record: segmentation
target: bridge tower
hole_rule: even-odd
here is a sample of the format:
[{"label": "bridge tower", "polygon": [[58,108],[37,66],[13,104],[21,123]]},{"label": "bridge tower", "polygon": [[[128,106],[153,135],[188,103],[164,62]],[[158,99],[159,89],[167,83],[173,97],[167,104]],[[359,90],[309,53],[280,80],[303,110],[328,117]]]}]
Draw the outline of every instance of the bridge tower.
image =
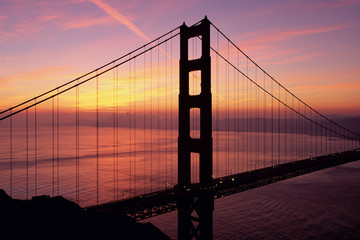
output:
[{"label": "bridge tower", "polygon": [[[178,202],[178,235],[180,240],[185,239],[212,239],[213,209],[214,200],[210,192],[212,181],[213,164],[212,147],[212,106],[211,83],[210,33],[210,21],[205,17],[199,24],[189,27],[183,24],[180,29],[180,81],[179,104],[179,126],[178,149],[178,187],[180,195]],[[188,193],[191,192],[191,153],[199,153],[199,161],[200,190],[195,194]],[[197,107],[200,111],[200,138],[192,138],[190,135],[190,110]],[[202,45],[201,49],[202,53],[200,58],[189,60],[189,50],[188,46],[189,38],[200,37],[202,41]],[[197,95],[190,95],[189,90],[189,75],[193,71],[201,71],[201,92]]]}]

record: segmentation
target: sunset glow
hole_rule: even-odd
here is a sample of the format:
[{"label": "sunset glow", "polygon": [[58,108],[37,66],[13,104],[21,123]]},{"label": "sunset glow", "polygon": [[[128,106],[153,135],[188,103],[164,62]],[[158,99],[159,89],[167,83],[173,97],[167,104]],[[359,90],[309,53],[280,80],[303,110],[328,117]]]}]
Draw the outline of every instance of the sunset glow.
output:
[{"label": "sunset glow", "polygon": [[[1,65],[0,78],[0,108],[4,109],[28,99],[77,77],[125,54],[185,22],[188,26],[207,16],[216,26],[221,26],[222,30],[236,45],[279,82],[305,102],[321,112],[332,115],[360,115],[360,73],[359,69],[360,55],[360,19],[359,15],[360,3],[356,1],[314,1],[310,2],[266,1],[259,2],[245,1],[231,1],[226,4],[220,1],[192,1],[172,2],[154,1],[149,2],[139,1],[123,2],[107,0],[69,0],[57,2],[47,1],[26,1],[16,0],[0,2],[0,61]],[[171,79],[175,92],[178,85],[177,66],[178,52],[178,40],[174,40],[172,57],[169,49],[161,48],[160,77],[154,73],[153,79],[164,78],[165,72],[170,73],[170,63],[173,71],[167,82]],[[148,75],[142,69],[146,68],[149,73],[149,58],[144,66],[143,60],[137,60],[136,87],[142,94],[137,94],[136,100],[142,102],[151,94],[165,96],[165,86],[157,86],[154,81],[153,89],[147,91]],[[102,106],[112,105],[114,100],[111,94],[113,84],[112,76],[102,78],[103,97],[101,102]],[[86,97],[91,98],[92,92],[81,89],[80,106],[84,109],[88,109]],[[124,93],[119,100],[119,105],[125,104],[130,100],[127,88],[119,93]],[[119,85],[127,81],[126,71],[119,78]],[[157,97],[153,97],[156,105]],[[165,70],[165,58],[167,66]]]},{"label": "sunset glow", "polygon": [[[320,229],[326,238],[336,231],[342,236],[351,236],[351,231],[358,233],[357,212],[342,207],[347,191],[348,177],[359,178],[355,171],[360,169],[337,166],[360,160],[360,0],[316,0],[312,1],[278,0],[220,0],[147,1],[85,0],[1,0],[0,5],[0,190],[1,209],[6,209],[10,198],[16,199],[14,207],[4,218],[17,229],[37,229],[21,219],[36,219],[31,216],[15,216],[12,212],[28,214],[24,210],[31,206],[17,200],[42,201],[60,196],[73,202],[84,210],[79,218],[67,217],[79,222],[84,220],[88,230],[72,223],[80,232],[92,232],[95,226],[102,233],[108,231],[109,226],[122,236],[126,226],[117,221],[125,216],[137,222],[173,211],[177,211],[177,225],[165,220],[161,222],[177,227],[178,239],[216,239],[216,200],[269,184],[270,192],[278,192],[275,181],[287,182],[292,178],[323,170],[322,179],[339,179],[339,189],[315,178],[287,189],[286,195],[309,196],[309,207],[298,208],[296,201],[284,199],[289,205],[274,211],[280,202],[267,193],[255,198],[258,202],[251,206],[246,204],[245,198],[227,204],[230,208],[220,214],[230,216],[233,211],[244,213],[263,205],[267,210],[255,224],[250,222],[260,214],[246,216],[246,228],[231,221],[229,231],[243,236],[226,234],[231,238],[242,239],[250,233],[277,229],[278,221],[288,222],[287,212],[299,218],[289,223],[302,231],[285,228],[290,237],[282,237],[274,232],[275,239],[293,239],[308,233],[318,237],[315,230]],[[351,213],[333,219],[321,207],[327,201],[312,198],[314,194],[331,198],[330,192],[337,196],[335,206],[326,205],[326,209],[339,209]],[[85,216],[103,221],[102,216],[109,216],[115,227],[105,224],[105,231],[87,221]],[[57,217],[46,207],[47,216],[38,216],[60,229],[65,228],[50,219],[50,214],[64,223],[64,217]],[[326,184],[327,191],[305,191],[314,183]],[[314,213],[328,221],[324,228],[322,219],[314,217]],[[350,174],[337,174],[339,169],[346,169]],[[352,228],[345,219],[355,220]],[[38,215],[39,211],[32,208],[29,213]],[[129,228],[133,240],[137,232]],[[57,211],[67,213],[62,208],[54,205]],[[264,237],[258,235],[253,239],[268,239]],[[343,230],[339,231],[331,225],[337,225]],[[18,225],[22,221],[28,228]],[[360,199],[356,194],[349,198]],[[306,211],[312,215],[304,217]]]}]

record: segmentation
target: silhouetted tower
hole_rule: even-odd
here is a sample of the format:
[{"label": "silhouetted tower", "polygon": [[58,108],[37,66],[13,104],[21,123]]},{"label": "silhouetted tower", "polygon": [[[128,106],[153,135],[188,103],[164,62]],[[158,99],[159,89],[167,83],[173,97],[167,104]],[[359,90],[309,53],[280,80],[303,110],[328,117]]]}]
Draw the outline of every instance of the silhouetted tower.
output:
[{"label": "silhouetted tower", "polygon": [[[180,29],[180,82],[179,105],[179,126],[178,149],[178,184],[179,192],[184,192],[178,202],[179,217],[178,218],[179,234],[179,239],[191,239],[195,237],[198,239],[212,239],[212,226],[213,198],[209,190],[212,184],[212,169],[213,165],[212,156],[212,107],[211,84],[210,32],[210,21],[205,17],[199,24],[189,27],[183,24]],[[191,153],[199,153],[199,160],[200,192],[192,195],[185,193],[191,189]],[[199,108],[200,112],[200,138],[192,138],[190,135],[190,110],[193,108]],[[199,37],[202,41],[202,53],[200,58],[189,60],[188,55],[188,43],[190,38]],[[193,71],[201,71],[201,92],[197,95],[190,95],[189,90],[189,75]]]}]

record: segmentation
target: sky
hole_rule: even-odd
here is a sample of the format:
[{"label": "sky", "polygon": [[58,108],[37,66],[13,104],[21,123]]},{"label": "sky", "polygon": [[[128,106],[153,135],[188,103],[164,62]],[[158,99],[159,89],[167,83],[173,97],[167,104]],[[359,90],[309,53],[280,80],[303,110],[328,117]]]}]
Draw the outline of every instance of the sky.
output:
[{"label": "sky", "polygon": [[360,116],[360,0],[308,0],[302,1],[268,0],[219,0],[145,1],[137,0],[127,1],[105,0],[0,0],[0,110],[9,107],[77,77],[119,57],[182,24],[192,25],[206,16],[241,49],[274,78],[305,102],[325,115]]}]

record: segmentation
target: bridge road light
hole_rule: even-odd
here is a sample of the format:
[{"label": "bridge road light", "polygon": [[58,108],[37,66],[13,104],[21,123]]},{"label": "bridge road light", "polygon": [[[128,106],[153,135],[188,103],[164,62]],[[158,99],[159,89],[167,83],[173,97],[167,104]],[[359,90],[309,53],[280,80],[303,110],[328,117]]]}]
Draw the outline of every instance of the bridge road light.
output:
[{"label": "bridge road light", "polygon": [[126,191],[121,192],[123,193],[123,199],[125,199],[125,195]]}]

